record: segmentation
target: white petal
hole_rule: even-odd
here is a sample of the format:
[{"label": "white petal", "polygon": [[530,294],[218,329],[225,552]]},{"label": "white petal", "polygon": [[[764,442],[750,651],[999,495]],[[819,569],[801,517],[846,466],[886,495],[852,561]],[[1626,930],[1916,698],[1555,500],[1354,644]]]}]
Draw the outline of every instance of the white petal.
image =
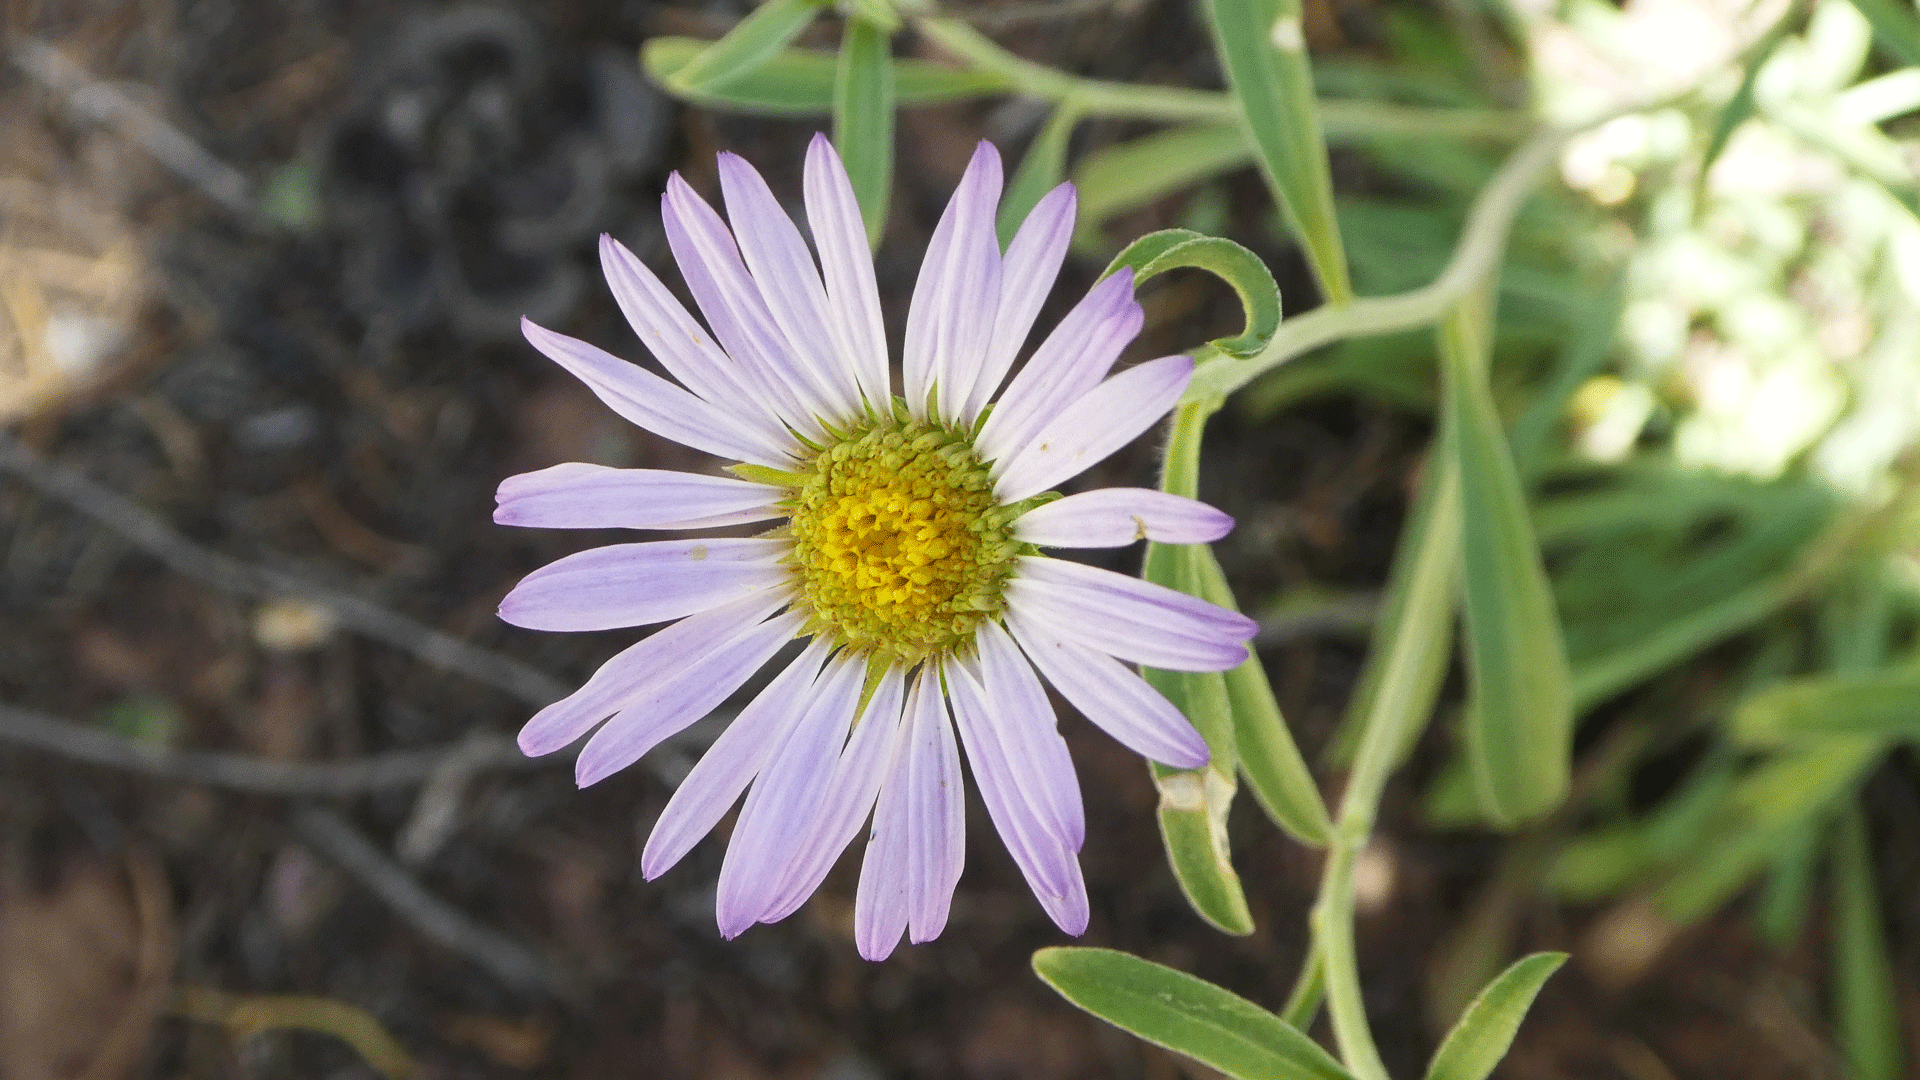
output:
[{"label": "white petal", "polygon": [[804,194],[813,238],[819,254],[829,301],[828,320],[837,344],[852,365],[866,398],[876,413],[886,416],[891,407],[891,378],[877,285],[861,212],[844,166],[825,134],[816,134],[809,148],[804,179]]},{"label": "white petal", "polygon": [[1049,489],[1091,467],[1137,437],[1164,416],[1184,393],[1194,367],[1190,357],[1172,356],[1140,364],[1109,379],[1055,416],[1003,467],[996,465],[995,491],[1003,503],[1015,502]]},{"label": "white petal", "polygon": [[1141,539],[1173,544],[1210,543],[1232,531],[1233,518],[1205,503],[1149,488],[1104,488],[1077,494],[1037,507],[1018,518],[1013,526],[1016,539],[1039,546],[1074,548],[1122,547]]}]

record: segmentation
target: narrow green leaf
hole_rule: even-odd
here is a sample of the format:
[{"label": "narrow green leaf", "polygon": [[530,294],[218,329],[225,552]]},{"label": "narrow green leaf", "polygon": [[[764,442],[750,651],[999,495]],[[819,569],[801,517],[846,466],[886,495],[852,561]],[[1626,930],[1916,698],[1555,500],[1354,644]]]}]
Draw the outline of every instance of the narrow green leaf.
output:
[{"label": "narrow green leaf", "polygon": [[1056,108],[1034,138],[1006,191],[997,220],[997,230],[1002,247],[1009,243],[1033,207],[1050,191],[1062,182],[1069,139],[1080,118],[1079,111],[1068,102]]},{"label": "narrow green leaf", "polygon": [[670,88],[681,93],[717,91],[750,74],[789,44],[825,7],[824,0],[767,0],[742,20],[731,30],[675,71],[667,80]]},{"label": "narrow green leaf", "polygon": [[1238,1080],[1340,1080],[1350,1075],[1316,1043],[1272,1014],[1232,992],[1176,970],[1120,952],[1094,948],[1058,947],[1039,950],[1032,959],[1035,973],[1073,1004],[1144,1040],[1185,1055]]},{"label": "narrow green leaf", "polygon": [[1754,914],[1756,928],[1763,940],[1776,949],[1784,951],[1798,939],[1805,922],[1821,836],[1814,823],[1810,822],[1788,834],[1770,861],[1767,880]]},{"label": "narrow green leaf", "polygon": [[1537,953],[1516,962],[1487,986],[1467,1009],[1434,1056],[1426,1075],[1428,1080],[1484,1080],[1505,1055],[1543,983],[1568,959],[1565,953]]},{"label": "narrow green leaf", "polygon": [[1107,218],[1148,204],[1165,196],[1250,163],[1253,155],[1240,124],[1197,124],[1166,130],[1097,150],[1083,158],[1074,171],[1082,229],[1093,229]]},{"label": "narrow green leaf", "polygon": [[[1226,933],[1242,935],[1252,932],[1253,922],[1230,852],[1226,819],[1236,792],[1236,735],[1225,680],[1220,673],[1194,673],[1142,668],[1142,676],[1188,716],[1209,747],[1210,761],[1200,770],[1178,770],[1153,762],[1150,768],[1161,797],[1157,815],[1170,866],[1195,912]],[[1177,408],[1165,458],[1161,489],[1192,498],[1197,494],[1200,446],[1208,410],[1195,404]],[[1204,545],[1172,545],[1148,542],[1142,573],[1144,580],[1198,596],[1197,555],[1205,551]]]},{"label": "narrow green leaf", "polygon": [[1912,4],[1901,5],[1900,0],[1853,0],[1853,4],[1869,22],[1879,43],[1906,65],[1920,67],[1920,15],[1915,12]]},{"label": "narrow green leaf", "polygon": [[1318,944],[1310,941],[1308,955],[1297,978],[1296,983],[1279,1015],[1284,1022],[1297,1030],[1306,1031],[1312,1026],[1319,1012],[1326,994],[1325,966]]},{"label": "narrow green leaf", "polygon": [[1171,869],[1194,911],[1221,932],[1241,937],[1253,932],[1254,922],[1239,878],[1232,864],[1227,834],[1227,817],[1237,786],[1233,776],[1210,764],[1198,770],[1178,770],[1152,762],[1153,779],[1161,796],[1157,816]]},{"label": "narrow green leaf", "polygon": [[895,78],[887,30],[857,16],[847,20],[835,83],[833,140],[846,168],[862,213],[870,243],[877,244],[885,228],[891,186],[894,150]]},{"label": "narrow green leaf", "polygon": [[1851,1080],[1898,1080],[1902,1075],[1902,1031],[1888,943],[1883,928],[1865,819],[1857,805],[1841,816],[1834,856],[1834,913],[1832,949],[1834,1004],[1838,1041],[1850,1067]]},{"label": "narrow green leaf", "polygon": [[846,17],[867,22],[888,36],[897,33],[902,27],[901,14],[890,0],[842,0],[837,6]]},{"label": "narrow green leaf", "polygon": [[1194,354],[1197,362],[1217,353],[1237,358],[1252,357],[1271,339],[1281,320],[1281,302],[1277,285],[1267,265],[1247,248],[1224,238],[1206,236],[1181,229],[1169,229],[1142,236],[1117,255],[1104,272],[1103,277],[1126,265],[1134,270],[1136,286],[1161,273],[1178,268],[1194,268],[1211,272],[1232,287],[1241,301],[1246,322],[1242,334],[1216,340]]},{"label": "narrow green leaf", "polygon": [[[1235,748],[1241,771],[1247,778],[1257,801],[1277,825],[1303,843],[1324,847],[1329,842],[1332,826],[1319,790],[1286,724],[1258,656],[1249,643],[1247,660],[1223,675],[1235,736]],[[1197,596],[1229,610],[1239,610],[1219,563],[1209,548],[1197,546],[1193,567],[1196,574]]]},{"label": "narrow green leaf", "polygon": [[1290,224],[1299,235],[1325,299],[1338,306],[1354,299],[1334,206],[1329,169],[1302,27],[1300,0],[1207,0],[1206,8],[1231,91],[1241,104],[1240,116],[1259,163]]},{"label": "narrow green leaf", "polygon": [[1785,573],[1759,581],[1750,587],[1659,625],[1654,631],[1599,656],[1584,659],[1572,673],[1572,695],[1577,708],[1583,711],[1700,651],[1715,642],[1750,628],[1783,607],[1794,595],[1794,574]]},{"label": "narrow green leaf", "polygon": [[1810,748],[1781,753],[1741,778],[1725,799],[1725,816],[1694,833],[1701,839],[1685,862],[1657,891],[1657,901],[1667,914],[1682,924],[1696,921],[1722,906],[1774,857],[1798,829],[1829,820],[1842,799],[1850,793],[1885,752],[1884,742],[1869,738],[1836,738]]},{"label": "narrow green leaf", "polygon": [[1817,677],[1779,685],[1745,699],[1736,709],[1731,726],[1732,737],[1743,744],[1763,746],[1810,742],[1851,735],[1920,739],[1920,671],[1879,671],[1865,675]]},{"label": "narrow green leaf", "polygon": [[1492,324],[1491,291],[1484,287],[1445,318],[1440,335],[1443,370],[1443,420],[1459,475],[1461,495],[1461,558],[1470,697],[1463,719],[1465,742],[1486,811],[1496,823],[1511,824],[1540,816],[1558,805],[1568,789],[1573,725],[1569,674],[1562,634],[1518,478],[1486,378]]},{"label": "narrow green leaf", "polygon": [[[640,51],[646,72],[678,96],[701,106],[777,116],[827,115],[833,111],[839,61],[837,53],[798,49],[783,49],[752,70],[719,88],[681,88],[674,76],[714,43],[685,37],[658,37],[647,40]],[[894,59],[891,66],[894,73],[896,105],[927,104],[1003,93],[1011,88],[1005,77],[991,72],[962,70],[926,60]]]},{"label": "narrow green leaf", "polygon": [[1725,822],[1730,793],[1738,780],[1734,754],[1716,751],[1693,769],[1680,788],[1652,810],[1572,839],[1563,846],[1548,877],[1556,893],[1570,902],[1584,903],[1630,891],[1670,864],[1692,855],[1703,837],[1716,836]]},{"label": "narrow green leaf", "polygon": [[[1225,680],[1219,673],[1194,673],[1142,668],[1144,678],[1185,713],[1208,744],[1211,761],[1201,769],[1183,770],[1150,762],[1151,773],[1160,795],[1157,816],[1171,869],[1194,910],[1216,928],[1234,935],[1250,934],[1255,926],[1232,860],[1226,821],[1237,789],[1235,732]],[[1193,545],[1150,544],[1142,576],[1146,580],[1194,594]]]},{"label": "narrow green leaf", "polygon": [[1127,245],[1110,263],[1102,273],[1102,278],[1110,275],[1123,266],[1134,269],[1136,286],[1146,278],[1145,268],[1162,256],[1181,244],[1202,238],[1204,234],[1178,228],[1161,230],[1142,235]]}]

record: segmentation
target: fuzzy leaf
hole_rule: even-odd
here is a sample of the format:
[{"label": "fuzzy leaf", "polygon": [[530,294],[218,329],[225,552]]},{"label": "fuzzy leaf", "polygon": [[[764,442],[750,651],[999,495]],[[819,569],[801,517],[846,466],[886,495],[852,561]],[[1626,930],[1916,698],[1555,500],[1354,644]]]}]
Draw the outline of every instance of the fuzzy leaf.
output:
[{"label": "fuzzy leaf", "polygon": [[1443,370],[1443,423],[1460,481],[1462,582],[1471,695],[1463,720],[1467,750],[1485,810],[1496,823],[1511,824],[1540,816],[1560,804],[1569,784],[1573,723],[1570,677],[1562,634],[1519,479],[1487,381],[1492,322],[1490,290],[1484,288],[1446,317],[1440,335]]},{"label": "fuzzy leaf", "polygon": [[1241,359],[1256,354],[1272,337],[1281,319],[1281,303],[1277,284],[1265,263],[1245,247],[1224,238],[1207,236],[1185,229],[1170,229],[1148,234],[1133,242],[1110,262],[1103,277],[1124,266],[1133,268],[1136,287],[1153,276],[1176,268],[1197,268],[1216,275],[1233,288],[1241,301],[1245,318],[1244,332],[1231,338],[1216,339],[1196,355],[1196,360],[1205,360],[1209,351]]},{"label": "fuzzy leaf", "polygon": [[665,79],[670,89],[683,93],[717,91],[749,75],[789,44],[825,7],[823,0],[767,0],[720,39],[711,43]]},{"label": "fuzzy leaf", "polygon": [[1517,961],[1485,988],[1468,1007],[1433,1058],[1426,1075],[1428,1080],[1484,1080],[1503,1058],[1542,985],[1567,959],[1567,953],[1538,953]]},{"label": "fuzzy leaf", "polygon": [[1259,1006],[1211,983],[1126,953],[1094,948],[1061,947],[1039,950],[1032,959],[1036,973],[1070,1002],[1142,1039],[1187,1056],[1238,1080],[1342,1080],[1350,1075],[1316,1043]]}]

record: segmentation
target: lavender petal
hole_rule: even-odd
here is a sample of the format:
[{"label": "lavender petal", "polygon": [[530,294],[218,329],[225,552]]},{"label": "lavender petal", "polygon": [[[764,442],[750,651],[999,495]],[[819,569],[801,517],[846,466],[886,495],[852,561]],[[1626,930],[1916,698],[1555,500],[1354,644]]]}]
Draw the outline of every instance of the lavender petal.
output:
[{"label": "lavender petal", "polygon": [[808,367],[794,355],[775,324],[742,260],[734,238],[718,214],[676,173],[670,177],[663,199],[663,227],[690,291],[722,345],[741,365],[782,420],[810,439],[824,433],[818,419],[833,415],[831,398],[813,381]]},{"label": "lavender petal", "polygon": [[937,675],[930,672],[922,675],[908,710],[902,798],[907,836],[907,904],[911,942],[922,943],[937,937],[947,922],[952,896],[963,869],[965,849],[964,792],[958,748]]},{"label": "lavender petal", "polygon": [[1200,768],[1211,756],[1204,740],[1184,714],[1140,676],[1112,658],[1065,639],[1011,610],[1006,621],[1015,639],[1044,676],[1082,714],[1128,748],[1149,759],[1184,769]]},{"label": "lavender petal", "polygon": [[1028,337],[1037,314],[1052,289],[1070,240],[1077,207],[1077,192],[1072,184],[1063,182],[1043,197],[1027,215],[1006,250],[992,336],[962,414],[976,417],[997,390]]},{"label": "lavender petal", "polygon": [[976,440],[984,459],[1003,463],[1031,442],[1033,434],[1064,409],[1098,384],[1143,326],[1144,314],[1133,298],[1131,269],[1123,268],[1094,286],[1054,329],[1007,386]]},{"label": "lavender petal", "polygon": [[[990,818],[1041,905],[1065,932],[1076,935],[1084,931],[1087,920],[1087,898],[1076,856],[1078,847],[1061,834],[1046,790],[1034,791],[1027,788],[1005,720],[1021,703],[1002,695],[1001,688],[983,686],[963,664],[945,663],[943,671],[966,754]],[[1032,717],[1020,717],[1018,722],[1032,723]]]},{"label": "lavender petal", "polygon": [[813,681],[831,648],[823,638],[814,638],[807,648],[764,688],[720,735],[674,792],[652,830],[641,856],[641,871],[647,880],[657,879],[679,861],[693,846],[716,826],[804,714]]},{"label": "lavender petal", "polygon": [[828,298],[828,321],[837,345],[853,368],[871,409],[883,416],[891,406],[890,369],[875,274],[861,213],[845,168],[829,139],[817,133],[810,144],[805,168],[804,193],[811,231],[819,254]]},{"label": "lavender petal", "polygon": [[805,240],[757,171],[740,156],[724,152],[719,157],[720,180],[733,234],[770,315],[794,354],[808,367],[812,382],[825,390],[836,407],[835,420],[850,417],[861,411],[862,399],[853,369],[835,347],[825,319],[829,300]]},{"label": "lavender petal", "polygon": [[1226,535],[1234,526],[1232,517],[1198,500],[1146,488],[1105,488],[1080,493],[1037,507],[1018,518],[1013,525],[1015,537],[1024,542],[1045,547],[1082,548],[1122,547],[1142,539],[1171,544],[1209,543]]},{"label": "lavender petal", "polygon": [[599,723],[690,664],[695,664],[730,643],[785,602],[782,598],[772,594],[752,597],[687,617],[644,638],[607,661],[576,692],[543,708],[522,727],[518,737],[518,746],[527,756],[542,756],[565,747]]},{"label": "lavender petal", "polygon": [[664,379],[586,343],[546,329],[523,318],[522,333],[532,345],[581,380],[605,404],[633,424],[662,437],[720,457],[781,468],[791,467],[792,459],[786,446],[771,441],[764,433]]},{"label": "lavender petal", "polygon": [[855,909],[855,942],[861,956],[870,961],[885,960],[897,946],[909,923],[910,859],[910,827],[907,820],[909,810],[903,765],[905,754],[897,754],[879,796],[857,886]]},{"label": "lavender petal", "polygon": [[1171,356],[1143,363],[1112,377],[1064,409],[1036,433],[1031,442],[1001,468],[996,468],[996,495],[1008,504],[1050,489],[1099,462],[1156,424],[1179,400],[1192,376],[1193,361],[1185,356]]},{"label": "lavender petal", "polygon": [[626,247],[606,234],[601,234],[600,253],[603,273],[620,309],[640,339],[670,373],[696,395],[761,432],[765,440],[779,446],[791,439],[734,360],[726,355],[650,269]]},{"label": "lavender petal", "polygon": [[576,784],[583,788],[629,766],[666,739],[708,714],[736,691],[786,644],[805,623],[805,615],[789,612],[758,625],[700,661],[677,669],[675,675],[640,695],[605,724],[589,740],[575,763]]},{"label": "lavender petal", "polygon": [[541,528],[597,528],[684,529],[714,527],[786,516],[776,504],[785,496],[780,488],[736,479],[667,470],[619,469],[583,463],[567,463],[507,478],[499,485],[495,522],[504,525]]},{"label": "lavender petal", "polygon": [[900,738],[904,670],[896,665],[883,676],[834,766],[826,797],[813,823],[790,854],[777,899],[759,921],[774,923],[792,913],[816,890],[841,853],[852,841],[871,812]]},{"label": "lavender petal", "polygon": [[939,419],[953,422],[966,402],[991,335],[999,295],[1001,255],[994,229],[994,213],[1000,197],[1002,177],[1000,158],[990,143],[981,141],[930,240],[914,290],[905,333],[903,360],[908,404],[917,414],[925,409],[929,394],[937,386]]},{"label": "lavender petal", "polygon": [[1242,615],[1172,589],[1102,569],[1042,556],[1025,556],[1006,590],[1009,608],[1067,640],[1122,659],[1169,670],[1225,671],[1246,659],[1244,644],[1255,632],[1258,624]]},{"label": "lavender petal", "polygon": [[499,617],[514,625],[536,630],[567,631],[601,630],[644,625],[676,619],[756,594],[787,589],[791,572],[779,562],[789,545],[780,539],[717,539],[661,541],[603,546],[567,556],[528,575],[500,602]]},{"label": "lavender petal", "polygon": [[721,936],[731,939],[761,919],[775,902],[791,845],[810,828],[825,797],[833,766],[842,748],[861,689],[864,666],[859,660],[836,656],[814,686],[807,711],[776,750],[750,790],[726,852],[717,888],[716,913]]}]

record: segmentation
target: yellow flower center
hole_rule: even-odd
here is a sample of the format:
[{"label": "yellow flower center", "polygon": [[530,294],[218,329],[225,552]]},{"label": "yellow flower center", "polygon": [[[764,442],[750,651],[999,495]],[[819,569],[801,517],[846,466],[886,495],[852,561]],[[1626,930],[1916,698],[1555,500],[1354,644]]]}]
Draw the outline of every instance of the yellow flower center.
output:
[{"label": "yellow flower center", "polygon": [[886,420],[858,430],[823,450],[810,463],[794,497],[790,528],[804,607],[811,615],[808,632],[833,634],[840,643],[859,652],[887,654],[910,663],[967,643],[982,622],[1004,610],[1003,590],[1019,546],[1008,533],[1013,511],[996,503],[989,475],[965,433],[918,421]]}]

